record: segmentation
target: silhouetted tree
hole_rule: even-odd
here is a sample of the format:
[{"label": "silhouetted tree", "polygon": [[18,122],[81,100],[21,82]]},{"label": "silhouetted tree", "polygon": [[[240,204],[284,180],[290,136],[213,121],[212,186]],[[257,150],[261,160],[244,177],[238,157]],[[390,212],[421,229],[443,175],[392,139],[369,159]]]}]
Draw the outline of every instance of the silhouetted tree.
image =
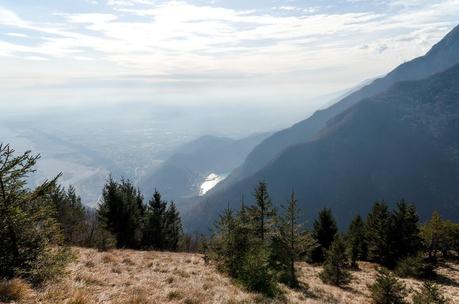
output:
[{"label": "silhouetted tree", "polygon": [[143,244],[145,246],[148,248],[152,248],[160,250],[164,250],[166,239],[166,220],[167,202],[163,201],[159,192],[155,190],[155,192],[152,198],[149,202],[147,207],[146,214],[145,224],[143,236],[144,237]]},{"label": "silhouetted tree", "polygon": [[298,281],[295,269],[295,262],[304,251],[305,242],[303,242],[304,230],[302,226],[298,223],[299,211],[294,193],[292,192],[288,206],[284,215],[280,218],[279,223],[278,234],[274,237],[272,245],[273,250],[272,257],[274,261],[274,267],[279,270],[282,282],[292,287],[298,287]]},{"label": "silhouetted tree", "polygon": [[366,238],[368,246],[368,257],[370,261],[380,263],[384,265],[388,265],[392,263],[391,240],[391,217],[387,205],[383,202],[376,202],[367,217],[365,226],[366,232]]},{"label": "silhouetted tree", "polygon": [[254,194],[256,201],[255,205],[251,209],[251,213],[254,219],[255,225],[256,236],[262,240],[260,241],[265,241],[266,237],[272,233],[275,222],[276,212],[273,208],[271,200],[268,193],[267,186],[265,182],[260,182],[257,187]]},{"label": "silhouetted tree", "polygon": [[118,248],[135,248],[139,247],[142,236],[144,213],[143,198],[141,194],[133,185],[129,180],[123,180],[119,183],[115,181],[110,177],[105,186],[103,192],[103,200],[99,205],[97,210],[99,222],[104,230],[106,229],[115,236]]},{"label": "silhouetted tree", "polygon": [[56,210],[56,218],[62,229],[65,241],[67,244],[78,245],[85,245],[90,233],[90,225],[86,210],[81,201],[81,198],[77,195],[73,186],[70,186],[67,191],[62,186],[56,186],[51,193],[51,198]]},{"label": "silhouetted tree", "polygon": [[365,237],[365,224],[360,215],[357,215],[352,221],[348,229],[346,238],[347,242],[347,250],[351,263],[351,267],[356,268],[357,266],[357,260],[361,260],[366,259],[367,255],[367,245]]},{"label": "silhouetted tree", "polygon": [[397,208],[392,213],[391,222],[391,227],[392,231],[391,236],[392,250],[391,248],[392,260],[395,262],[405,257],[414,255],[421,249],[421,241],[419,227],[419,218],[417,214],[415,206],[411,204],[407,204],[403,199],[397,204]]},{"label": "silhouetted tree", "polygon": [[171,202],[168,207],[165,216],[165,240],[166,250],[177,251],[179,243],[181,239],[183,232],[180,215],[176,207],[174,202]]},{"label": "silhouetted tree", "polygon": [[319,212],[318,218],[314,221],[313,232],[313,236],[316,240],[319,245],[316,250],[312,253],[312,261],[317,263],[318,262],[323,262],[325,258],[325,252],[330,246],[333,241],[338,230],[335,220],[330,209],[324,209]]}]

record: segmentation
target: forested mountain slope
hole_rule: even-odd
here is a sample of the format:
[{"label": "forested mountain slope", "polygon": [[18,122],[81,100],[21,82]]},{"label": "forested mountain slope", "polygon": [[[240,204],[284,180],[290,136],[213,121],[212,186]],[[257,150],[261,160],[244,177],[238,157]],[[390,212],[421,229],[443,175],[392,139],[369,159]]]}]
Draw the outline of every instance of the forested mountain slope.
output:
[{"label": "forested mountain slope", "polygon": [[384,93],[364,100],[333,119],[309,142],[293,146],[282,153],[277,159],[255,174],[237,183],[225,191],[216,191],[207,196],[205,201],[195,205],[186,220],[194,228],[206,227],[214,221],[216,214],[229,205],[237,209],[242,194],[249,198],[258,180],[266,180],[276,205],[284,203],[293,188],[306,215],[309,219],[322,207],[332,207],[341,225],[346,225],[351,217],[359,212],[366,212],[374,200],[383,199],[392,204],[402,198],[415,202],[423,220],[436,209],[445,216],[458,219],[459,213],[459,64],[450,69],[424,80],[397,83]]}]

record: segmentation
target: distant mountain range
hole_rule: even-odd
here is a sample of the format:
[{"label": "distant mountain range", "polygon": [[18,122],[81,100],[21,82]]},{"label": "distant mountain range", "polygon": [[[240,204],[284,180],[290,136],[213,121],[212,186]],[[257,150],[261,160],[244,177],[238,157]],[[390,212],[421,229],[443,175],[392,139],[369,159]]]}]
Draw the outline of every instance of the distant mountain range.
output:
[{"label": "distant mountain range", "polygon": [[456,27],[424,56],[403,64],[385,76],[354,92],[330,107],[321,111],[285,130],[276,133],[266,139],[251,152],[241,167],[234,171],[227,179],[212,190],[202,199],[196,199],[185,214],[185,221],[191,229],[202,230],[214,221],[217,213],[229,205],[237,209],[242,195],[249,197],[258,181],[266,180],[277,205],[283,203],[291,191],[295,190],[306,216],[310,218],[322,207],[332,207],[342,225],[346,224],[350,217],[359,212],[366,212],[375,199],[384,199],[391,203],[402,198],[416,202],[421,216],[426,216],[437,208],[447,216],[459,217],[459,65],[459,27]]},{"label": "distant mountain range", "polygon": [[166,197],[179,203],[184,199],[196,196],[200,194],[200,188],[210,174],[225,176],[236,168],[240,166],[251,150],[263,140],[271,134],[269,133],[261,133],[237,140],[225,137],[207,136],[203,136],[178,148],[174,154],[168,159],[156,170],[142,179],[140,186],[146,196],[151,196],[156,188]]}]

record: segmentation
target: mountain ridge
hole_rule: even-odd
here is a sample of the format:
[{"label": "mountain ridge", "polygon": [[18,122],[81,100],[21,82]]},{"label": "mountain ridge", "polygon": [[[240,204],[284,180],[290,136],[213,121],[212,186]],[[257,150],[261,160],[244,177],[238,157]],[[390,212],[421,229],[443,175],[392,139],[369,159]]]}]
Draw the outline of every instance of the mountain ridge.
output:
[{"label": "mountain ridge", "polygon": [[428,77],[436,73],[443,71],[459,62],[459,25],[452,30],[445,37],[436,44],[425,55],[402,64],[389,73],[384,77],[375,80],[357,91],[352,93],[328,108],[318,111],[308,118],[295,124],[291,127],[273,134],[257,146],[253,150],[239,169],[229,176],[227,180],[216,187],[216,190],[230,187],[232,183],[247,177],[261,169],[271,161],[289,146],[305,142],[312,139],[315,134],[321,129],[326,126],[327,121],[365,98],[381,93],[395,83],[400,81],[411,80],[417,80]]},{"label": "mountain ridge", "polygon": [[459,212],[459,137],[459,63],[451,69],[422,80],[398,82],[385,92],[362,101],[330,120],[326,127],[309,142],[291,146],[267,166],[250,177],[236,183],[228,191],[214,191],[206,197],[206,201],[196,204],[186,223],[191,225],[196,215],[207,225],[211,224],[215,215],[222,210],[222,201],[233,208],[238,208],[240,194],[249,195],[258,181],[265,180],[270,188],[273,199],[278,206],[287,198],[290,191],[295,190],[307,218],[313,217],[318,210],[324,207],[331,207],[336,213],[340,224],[345,225],[354,214],[367,212],[373,200],[384,199],[392,204],[403,198],[416,203],[419,207],[419,213],[424,220],[433,210],[439,210],[446,216],[452,217]]}]

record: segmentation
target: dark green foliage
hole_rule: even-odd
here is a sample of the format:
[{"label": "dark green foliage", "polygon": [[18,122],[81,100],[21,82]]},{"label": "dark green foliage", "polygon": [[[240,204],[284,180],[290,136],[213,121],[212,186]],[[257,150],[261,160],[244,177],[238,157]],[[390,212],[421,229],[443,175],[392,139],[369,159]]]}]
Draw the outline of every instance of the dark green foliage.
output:
[{"label": "dark green foliage", "polygon": [[429,282],[425,282],[422,287],[420,291],[416,291],[413,297],[413,304],[446,304],[450,302],[442,295],[438,286],[434,284]]},{"label": "dark green foliage", "polygon": [[56,218],[60,225],[61,225],[65,241],[67,244],[83,246],[87,244],[88,240],[88,235],[90,227],[90,223],[88,221],[86,210],[81,202],[81,198],[75,193],[75,190],[71,185],[66,192],[65,188],[57,186],[51,194],[51,198],[56,210]]},{"label": "dark green foliage", "polygon": [[248,250],[240,262],[240,271],[237,280],[243,284],[248,290],[265,294],[270,297],[274,296],[278,293],[277,280],[277,272],[271,267],[270,250],[263,242],[255,242]]},{"label": "dark green foliage", "polygon": [[425,258],[421,256],[408,256],[398,262],[395,271],[399,277],[411,277],[415,278],[424,279],[432,277],[435,275],[434,268],[433,264],[425,260]]},{"label": "dark green foliage", "polygon": [[142,247],[163,250],[178,251],[181,239],[182,241],[183,232],[180,215],[174,203],[169,204],[161,199],[160,193],[156,191],[153,197],[149,202],[147,207],[144,206],[143,197],[139,191],[127,180],[123,180],[119,183],[110,178],[104,188],[103,195],[103,201],[99,206],[97,211],[98,225],[98,238],[96,243],[96,247],[103,248],[111,243],[110,234],[116,239],[116,246],[119,248],[138,248]]},{"label": "dark green foliage", "polygon": [[139,248],[142,237],[144,213],[143,199],[140,193],[129,180],[123,180],[119,183],[115,181],[110,177],[105,186],[103,192],[103,200],[99,205],[97,210],[99,222],[102,228],[107,230],[115,236],[118,248]]},{"label": "dark green foliage", "polygon": [[101,227],[98,227],[94,234],[93,246],[94,246],[100,251],[107,251],[115,248],[116,246],[116,239],[110,232],[105,229]]},{"label": "dark green foliage", "polygon": [[369,287],[373,304],[406,304],[405,298],[407,294],[406,290],[405,285],[401,282],[391,273],[383,269],[379,269],[375,282],[371,285]]},{"label": "dark green foliage", "polygon": [[403,199],[397,204],[397,208],[392,212],[391,223],[392,234],[391,237],[391,253],[394,260],[400,259],[407,256],[415,255],[421,248],[421,241],[419,227],[419,218],[417,214],[415,206],[412,204],[407,204]]},{"label": "dark green foliage", "polygon": [[413,256],[417,254],[421,248],[421,242],[419,226],[419,219],[414,205],[406,203],[404,200],[401,200],[394,211],[389,212],[387,205],[383,202],[376,202],[367,218],[366,225],[366,241],[368,245],[368,256],[369,260],[379,263],[387,267],[394,268],[399,260],[409,256]]},{"label": "dark green foliage", "polygon": [[147,248],[151,248],[159,250],[163,250],[166,245],[165,235],[166,225],[166,214],[167,202],[163,201],[159,192],[155,190],[155,192],[152,199],[149,201],[146,212],[145,224],[143,236],[143,245]]},{"label": "dark green foliage", "polygon": [[32,156],[29,151],[19,156],[14,156],[14,151],[8,146],[0,145],[0,273],[0,278],[11,278],[15,276],[21,276],[35,285],[60,275],[70,257],[67,250],[63,247],[57,246],[62,244],[63,238],[60,228],[55,218],[55,210],[51,200],[51,193],[56,184],[56,179],[45,182],[33,190],[26,189],[26,178],[34,171],[34,167],[39,156]]},{"label": "dark green foliage", "polygon": [[274,268],[279,271],[280,279],[281,281],[291,287],[298,287],[298,281],[295,269],[295,262],[305,250],[305,243],[303,239],[304,231],[303,227],[298,222],[299,211],[297,205],[297,201],[293,192],[289,204],[284,216],[280,218],[278,233],[273,239],[272,246],[272,258]]},{"label": "dark green foliage", "polygon": [[259,242],[254,239],[254,231],[251,225],[247,207],[242,206],[242,207],[238,214],[235,216],[233,211],[227,208],[220,216],[219,220],[216,225],[217,232],[212,239],[209,257],[217,262],[217,265],[220,271],[224,272],[235,278],[239,277],[242,263],[250,247]]},{"label": "dark green foliage", "polygon": [[365,228],[366,230],[366,239],[368,246],[368,260],[386,265],[393,263],[392,259],[391,244],[391,217],[387,205],[383,202],[376,202],[367,217]]},{"label": "dark green foliage", "polygon": [[350,225],[346,236],[347,246],[347,251],[351,264],[352,269],[357,267],[357,260],[363,260],[367,258],[367,245],[365,237],[365,225],[360,215],[357,215],[352,221]]},{"label": "dark green foliage", "polygon": [[214,259],[217,263],[217,268],[221,271],[227,273],[233,277],[237,277],[238,263],[240,256],[236,247],[235,241],[236,235],[236,220],[232,210],[226,209],[220,216],[218,221],[216,224],[216,230],[219,232],[214,236],[210,253],[210,257]]},{"label": "dark green foliage", "polygon": [[267,186],[265,182],[260,182],[257,187],[254,194],[256,203],[251,209],[251,213],[254,221],[255,227],[255,231],[256,235],[261,241],[265,241],[266,238],[270,237],[275,223],[276,213],[272,206],[272,203],[267,190]]},{"label": "dark green foliage", "polygon": [[329,248],[333,241],[337,232],[337,227],[336,222],[332,214],[331,209],[323,209],[319,214],[317,219],[315,220],[313,230],[313,236],[319,245],[316,249],[312,254],[312,261],[318,263],[322,263],[325,259],[325,253]]},{"label": "dark green foliage", "polygon": [[459,223],[455,223],[447,220],[446,224],[447,228],[446,227],[447,233],[447,239],[448,249],[455,252],[456,256],[456,258],[459,258]]},{"label": "dark green foliage", "polygon": [[431,218],[428,222],[421,226],[421,236],[424,247],[431,262],[435,262],[440,254],[445,258],[449,257],[454,251],[459,258],[459,224],[447,220],[443,220],[438,212],[434,212]]},{"label": "dark green foliage", "polygon": [[346,254],[346,244],[341,236],[337,236],[334,240],[326,254],[326,259],[323,267],[323,271],[318,275],[324,283],[340,286],[344,285],[350,282],[351,277],[349,271],[347,270],[348,266],[348,258]]},{"label": "dark green foliage", "polygon": [[428,255],[430,261],[436,261],[437,253],[441,251],[442,245],[445,243],[446,237],[444,222],[438,212],[434,212],[430,220],[425,224],[421,228],[421,235],[423,240],[424,246]]},{"label": "dark green foliage", "polygon": [[231,209],[226,209],[220,216],[210,243],[207,256],[216,263],[217,267],[220,271],[225,272],[249,290],[262,293],[269,296],[274,296],[277,292],[277,283],[280,277],[279,272],[286,269],[285,266],[290,257],[284,254],[280,256],[276,254],[276,247],[283,251],[287,246],[275,231],[274,220],[275,213],[271,206],[265,183],[261,183],[255,192],[256,205],[247,208],[242,201],[241,208],[236,214]]},{"label": "dark green foliage", "polygon": [[176,251],[183,234],[183,229],[182,227],[180,215],[174,203],[175,202],[171,202],[166,212],[165,217],[165,233],[164,237],[165,245],[165,249],[172,251]]}]

